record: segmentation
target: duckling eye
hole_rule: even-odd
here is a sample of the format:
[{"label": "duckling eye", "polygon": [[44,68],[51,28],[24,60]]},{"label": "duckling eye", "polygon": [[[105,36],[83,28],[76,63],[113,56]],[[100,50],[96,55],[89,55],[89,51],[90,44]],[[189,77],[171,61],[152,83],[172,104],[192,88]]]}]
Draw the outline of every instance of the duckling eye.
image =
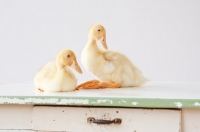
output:
[{"label": "duckling eye", "polygon": [[98,33],[99,32],[102,30],[98,29]]},{"label": "duckling eye", "polygon": [[71,55],[67,55],[68,59],[70,56]]}]

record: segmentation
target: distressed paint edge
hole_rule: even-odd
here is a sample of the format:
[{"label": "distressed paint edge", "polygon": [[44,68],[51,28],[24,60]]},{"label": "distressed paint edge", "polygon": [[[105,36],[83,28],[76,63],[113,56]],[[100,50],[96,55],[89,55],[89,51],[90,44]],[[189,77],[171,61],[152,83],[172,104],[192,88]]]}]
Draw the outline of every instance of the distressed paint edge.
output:
[{"label": "distressed paint edge", "polygon": [[[96,97],[66,97],[44,96],[4,96],[6,97],[0,96],[0,104],[17,104],[36,105],[61,105],[80,106],[100,106],[119,107],[134,107],[153,108],[200,108],[200,105],[196,105],[197,103],[200,104],[200,99],[162,99],[156,98],[158,99],[146,98],[126,98],[106,97],[100,97],[102,98]],[[179,103],[180,104],[182,105],[180,107]]]}]

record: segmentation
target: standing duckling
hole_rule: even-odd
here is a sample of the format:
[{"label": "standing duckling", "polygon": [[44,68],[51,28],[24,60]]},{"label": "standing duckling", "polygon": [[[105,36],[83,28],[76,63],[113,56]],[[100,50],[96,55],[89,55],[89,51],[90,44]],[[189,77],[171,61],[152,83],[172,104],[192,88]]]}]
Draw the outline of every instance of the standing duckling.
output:
[{"label": "standing duckling", "polygon": [[47,92],[64,92],[71,91],[75,90],[77,83],[77,81],[74,75],[71,71],[68,66],[72,67],[74,69],[79,73],[82,74],[82,71],[78,64],[76,60],[76,57],[73,51],[66,49],[61,51],[57,54],[56,61],[49,62],[43,67],[38,71],[34,78],[34,84],[37,89],[42,92],[44,91]]},{"label": "standing duckling", "polygon": [[[106,88],[131,87],[135,87],[140,86],[146,82],[147,80],[142,74],[140,70],[134,66],[128,58],[122,54],[118,52],[107,50],[108,48],[106,42],[106,31],[105,29],[102,25],[98,24],[94,24],[89,30],[88,37],[89,39],[87,43],[82,52],[81,58],[83,66],[84,66],[86,70],[94,75],[99,79],[95,80],[89,81],[78,86],[77,89],[83,88],[84,89],[91,88],[89,89],[96,88]],[[97,45],[97,41],[101,42],[104,49],[100,49]]]}]

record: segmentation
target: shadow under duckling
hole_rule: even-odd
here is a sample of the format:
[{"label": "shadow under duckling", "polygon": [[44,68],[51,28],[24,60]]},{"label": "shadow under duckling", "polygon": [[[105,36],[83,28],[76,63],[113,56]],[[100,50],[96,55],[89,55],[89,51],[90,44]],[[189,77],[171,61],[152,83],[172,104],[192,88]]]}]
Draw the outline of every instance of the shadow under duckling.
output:
[{"label": "shadow under duckling", "polygon": [[37,90],[38,90],[41,92],[66,92],[75,90],[75,89],[77,85],[77,81],[74,75],[70,69],[69,67],[71,67],[77,71],[78,73],[82,74],[82,71],[76,59],[74,52],[68,49],[64,49],[58,53],[55,61],[49,62],[40,69],[37,73],[34,78],[34,84]]}]

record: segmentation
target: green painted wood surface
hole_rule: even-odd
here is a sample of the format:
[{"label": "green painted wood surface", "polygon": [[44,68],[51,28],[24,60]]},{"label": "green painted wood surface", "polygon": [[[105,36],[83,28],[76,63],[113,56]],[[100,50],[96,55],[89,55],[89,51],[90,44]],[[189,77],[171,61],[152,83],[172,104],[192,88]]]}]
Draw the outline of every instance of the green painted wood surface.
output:
[{"label": "green painted wood surface", "polygon": [[71,92],[59,93],[42,93],[36,92],[31,82],[25,83],[3,85],[0,86],[0,104],[15,104],[38,105],[56,105],[79,106],[95,106],[118,107],[128,107],[159,108],[200,108],[200,83],[191,83],[193,82],[188,83],[156,82],[152,82],[147,84],[140,88],[131,88],[109,89],[87,90],[83,90]]}]

